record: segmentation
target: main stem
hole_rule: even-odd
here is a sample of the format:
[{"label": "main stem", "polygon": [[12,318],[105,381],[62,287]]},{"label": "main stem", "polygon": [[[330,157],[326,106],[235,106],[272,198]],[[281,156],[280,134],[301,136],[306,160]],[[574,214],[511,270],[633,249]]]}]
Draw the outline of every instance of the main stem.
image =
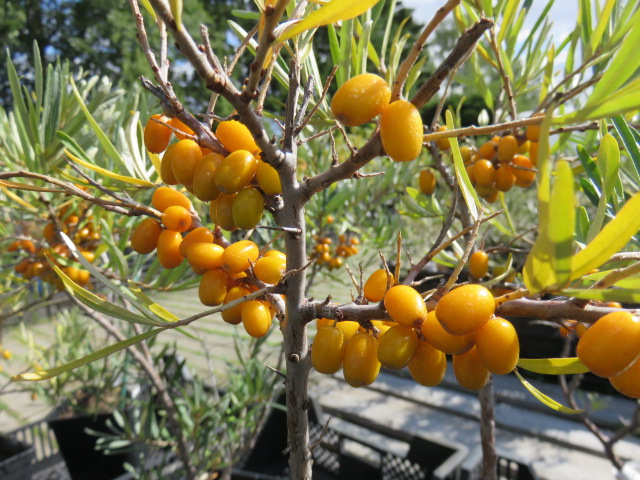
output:
[{"label": "main stem", "polygon": [[497,480],[497,455],[495,445],[495,439],[494,394],[492,377],[487,384],[480,390],[479,395],[481,409],[480,420],[480,427],[482,451],[483,455],[482,468],[482,478],[485,480]]}]

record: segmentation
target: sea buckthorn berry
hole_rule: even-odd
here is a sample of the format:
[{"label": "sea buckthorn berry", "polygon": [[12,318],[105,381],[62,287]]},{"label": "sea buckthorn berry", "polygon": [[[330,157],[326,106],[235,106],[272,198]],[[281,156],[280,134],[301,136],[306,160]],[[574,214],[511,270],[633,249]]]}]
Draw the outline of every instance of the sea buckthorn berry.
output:
[{"label": "sea buckthorn berry", "polygon": [[529,152],[530,144],[531,143],[528,139],[520,144],[518,150],[518,154],[524,154]]},{"label": "sea buckthorn berry", "polygon": [[411,161],[418,157],[421,151],[423,142],[423,126],[421,117],[417,108],[410,102],[403,100],[398,100],[386,106],[382,111],[380,122],[380,134],[383,146],[386,153],[393,161],[400,162]]},{"label": "sea buckthorn berry", "polygon": [[152,252],[157,247],[159,235],[162,231],[162,227],[158,221],[152,218],[147,218],[140,223],[133,232],[131,236],[131,246],[133,250],[140,254],[147,254]]},{"label": "sea buckthorn berry", "polygon": [[218,167],[225,157],[217,153],[211,153],[202,157],[202,159],[194,173],[192,187],[194,195],[199,199],[203,201],[211,201],[218,197],[220,192],[215,185],[215,173]]},{"label": "sea buckthorn berry", "polygon": [[167,208],[162,215],[162,224],[168,229],[177,232],[185,232],[190,228],[192,221],[191,213],[183,207],[176,205]]},{"label": "sea buckthorn berry", "polygon": [[495,181],[496,175],[496,171],[494,168],[492,163],[488,160],[480,160],[474,164],[473,174],[474,178],[476,184],[482,187],[491,187]]},{"label": "sea buckthorn berry", "polygon": [[280,258],[286,262],[286,254],[277,250],[268,250],[262,255],[265,257],[273,257]]},{"label": "sea buckthorn berry", "polygon": [[[57,233],[55,229],[55,226],[51,221],[44,226],[43,233],[45,239],[49,244],[53,244],[57,235]],[[17,241],[13,243],[17,243],[18,246],[19,245],[19,241]]]},{"label": "sea buckthorn berry", "polygon": [[182,185],[192,185],[195,173],[202,159],[202,153],[198,144],[195,141],[188,139],[178,141],[173,147],[170,152],[171,156],[171,163],[174,176]]},{"label": "sea buckthorn berry", "polygon": [[472,157],[472,151],[470,147],[468,146],[464,146],[460,147],[460,153],[464,164],[467,165],[471,163]]},{"label": "sea buckthorn berry", "polygon": [[[20,247],[20,242],[21,241],[17,240],[13,242],[7,247],[7,252],[12,252],[17,251]],[[47,224],[47,226],[52,225],[54,224]]]},{"label": "sea buckthorn berry", "polygon": [[453,335],[447,332],[441,325],[436,316],[435,311],[429,312],[426,320],[420,327],[423,336],[430,345],[439,350],[447,354],[454,355],[458,355],[466,352],[472,348],[475,343],[475,332],[467,335]]},{"label": "sea buckthorn berry", "polygon": [[15,265],[14,270],[17,273],[24,273],[27,269],[30,263],[31,263],[29,259],[25,258]]},{"label": "sea buckthorn berry", "polygon": [[272,323],[272,315],[265,303],[258,300],[253,300],[244,303],[241,312],[241,319],[246,332],[251,336],[255,338],[260,338],[265,336],[268,332]]},{"label": "sea buckthorn berry", "polygon": [[90,280],[90,274],[89,270],[79,269],[78,274],[78,278],[77,282],[80,286],[84,286],[88,284]]},{"label": "sea buckthorn berry", "polygon": [[178,267],[182,263],[183,258],[179,251],[180,244],[182,240],[180,233],[170,230],[163,230],[158,237],[157,250],[158,259],[161,265],[166,269],[170,269]]},{"label": "sea buckthorn berry", "polygon": [[389,86],[384,79],[374,74],[368,73],[364,73],[355,76],[343,84],[336,92],[331,101],[331,109],[334,116],[339,122],[347,126],[356,126],[364,124],[380,114],[383,108],[388,105],[391,97],[391,91]]},{"label": "sea buckthorn berry", "polygon": [[526,129],[526,136],[529,141],[533,142],[537,142],[539,141],[540,133],[541,129],[539,124],[537,125],[529,125]]},{"label": "sea buckthorn berry", "polygon": [[179,118],[173,117],[170,121],[171,126],[180,131],[182,133],[174,132],[176,136],[179,140],[183,140],[187,138],[184,134],[193,135],[194,131],[189,127],[182,122]]},{"label": "sea buckthorn berry", "polygon": [[532,185],[535,181],[536,174],[533,170],[534,166],[530,159],[522,155],[518,155],[512,159],[513,171],[516,178],[516,185],[523,188],[526,188]]},{"label": "sea buckthorn berry", "polygon": [[418,337],[415,331],[402,325],[395,325],[387,330],[379,339],[377,353],[378,359],[382,365],[388,368],[397,370],[406,366],[413,356],[418,345]]},{"label": "sea buckthorn berry", "polygon": [[80,250],[81,255],[89,262],[92,263],[95,259],[95,253],[91,251],[84,250]]},{"label": "sea buckthorn berry", "polygon": [[420,190],[423,194],[427,195],[431,195],[435,191],[436,183],[436,178],[432,171],[428,169],[420,171],[419,178],[419,184]]},{"label": "sea buckthorn berry", "polygon": [[536,142],[531,142],[529,150],[529,156],[530,160],[535,167],[537,165],[538,157],[538,150],[539,144]]},{"label": "sea buckthorn berry", "polygon": [[411,360],[408,365],[408,369],[414,381],[424,386],[435,386],[441,383],[445,375],[447,366],[446,357],[443,352],[435,348],[427,342],[419,341],[415,352]]},{"label": "sea buckthorn berry", "polygon": [[320,373],[325,374],[332,374],[337,372],[341,367],[346,347],[346,342],[342,331],[338,328],[331,326],[326,326],[319,329],[314,338],[311,350],[311,358],[313,367]]},{"label": "sea buckthorn berry", "polygon": [[158,154],[166,150],[170,141],[172,132],[166,125],[163,125],[153,120],[155,119],[169,124],[170,118],[160,114],[154,114],[147,122],[144,129],[144,143],[146,148],[149,152]]},{"label": "sea buckthorn berry", "polygon": [[508,162],[517,154],[518,150],[518,142],[516,138],[512,135],[507,135],[500,138],[498,145],[498,160],[501,162]]},{"label": "sea buckthorn berry", "polygon": [[427,318],[427,308],[420,294],[414,288],[404,285],[397,285],[388,290],[384,298],[384,305],[390,317],[398,323],[407,327],[417,327]]},{"label": "sea buckthorn berry", "polygon": [[450,333],[456,335],[464,335],[469,334],[477,330],[489,320],[495,311],[495,299],[489,290],[480,285],[472,284],[467,284],[459,287],[445,294],[438,303],[435,312],[438,319],[445,329]]},{"label": "sea buckthorn berry", "polygon": [[[222,311],[221,314],[223,320],[227,323],[234,325],[236,325],[242,322],[242,308],[246,302],[243,302],[235,306]],[[223,304],[227,304],[251,293],[248,289],[243,286],[234,286],[229,288],[224,300]]]},{"label": "sea buckthorn berry", "polygon": [[473,253],[469,258],[469,270],[472,276],[477,279],[480,279],[486,276],[488,272],[489,262],[489,257],[487,253],[481,250]]},{"label": "sea buckthorn berry", "polygon": [[608,314],[602,317],[586,330],[578,342],[576,352],[581,361],[595,374],[602,377],[610,377],[622,373],[640,354],[640,318],[625,311],[620,311]]},{"label": "sea buckthorn berry", "polygon": [[471,164],[470,164],[465,167],[466,172],[472,185],[476,185],[475,174],[475,163]]},{"label": "sea buckthorn berry", "polygon": [[208,306],[217,306],[223,303],[227,294],[228,279],[226,273],[219,269],[213,269],[205,272],[200,281],[199,288],[199,298],[202,304]]},{"label": "sea buckthorn berry", "polygon": [[619,392],[628,397],[636,399],[640,399],[640,357],[635,362],[630,365],[627,369],[620,373],[609,378],[611,385]]},{"label": "sea buckthorn berry", "polygon": [[235,224],[238,228],[248,230],[255,228],[260,221],[264,210],[265,203],[262,194],[256,189],[249,187],[245,187],[238,193],[232,203],[232,217]]},{"label": "sea buckthorn berry", "polygon": [[205,270],[218,269],[222,267],[222,257],[225,249],[219,245],[212,243],[191,243],[186,249],[186,257],[189,264],[195,269],[201,271]]},{"label": "sea buckthorn berry", "polygon": [[268,284],[277,284],[282,278],[286,270],[286,260],[278,257],[266,257],[258,259],[254,266],[254,273],[258,280]]},{"label": "sea buckthorn berry", "polygon": [[463,354],[453,356],[453,365],[455,377],[460,385],[470,390],[480,390],[488,381],[490,376],[490,372],[482,363],[475,347]]},{"label": "sea buckthorn berry", "polygon": [[513,187],[517,180],[515,175],[514,170],[510,165],[505,164],[501,164],[496,171],[495,186],[496,190],[506,192],[510,190]]},{"label": "sea buckthorn berry", "polygon": [[211,201],[209,210],[212,221],[223,229],[228,231],[232,231],[238,229],[233,220],[232,209],[233,201],[237,194],[229,194],[221,193],[215,200]]},{"label": "sea buckthorn berry", "polygon": [[276,195],[282,193],[281,181],[278,173],[275,168],[263,161],[259,160],[256,171],[256,180],[266,195]]},{"label": "sea buckthorn berry", "polygon": [[492,160],[495,158],[498,151],[498,145],[495,141],[490,140],[481,145],[478,149],[478,153],[481,159]]},{"label": "sea buckthorn berry", "polygon": [[170,185],[177,185],[180,183],[176,178],[174,174],[173,169],[172,163],[174,157],[172,153],[171,153],[176,144],[171,144],[165,152],[162,158],[161,162],[160,175],[161,179],[165,184]]},{"label": "sea buckthorn berry", "polygon": [[316,320],[316,327],[318,330],[324,327],[329,326],[334,326],[342,331],[344,338],[345,342],[347,341],[357,333],[360,327],[359,323],[355,321],[343,321],[337,322],[332,319],[321,318]]},{"label": "sea buckthorn berry", "polygon": [[152,199],[152,205],[161,212],[164,212],[168,207],[177,205],[189,210],[191,209],[192,205],[190,200],[183,194],[169,187],[161,186],[155,190]]},{"label": "sea buckthorn berry", "polygon": [[587,325],[581,322],[577,322],[574,329],[575,333],[578,338],[581,338],[588,328]]},{"label": "sea buckthorn berry", "polygon": [[247,240],[242,240],[228,246],[225,250],[222,257],[223,265],[224,270],[231,274],[236,274],[245,271],[250,267],[251,263],[255,263],[258,258],[259,252],[258,246],[254,242]]},{"label": "sea buckthorn berry", "polygon": [[36,252],[36,248],[32,240],[20,240],[20,245],[23,250],[29,253],[34,253]]},{"label": "sea buckthorn berry", "polygon": [[482,197],[489,203],[494,203],[498,200],[500,191],[494,186],[493,186],[489,192],[485,195]]},{"label": "sea buckthorn berry", "polygon": [[215,175],[215,185],[221,192],[228,193],[236,193],[249,184],[256,172],[258,162],[250,152],[245,150],[237,150],[225,158],[217,169]]},{"label": "sea buckthorn berry", "polygon": [[221,121],[216,130],[216,135],[218,139],[229,152],[233,152],[239,150],[245,150],[255,154],[259,151],[259,148],[255,142],[248,128],[240,122],[235,120]]},{"label": "sea buckthorn berry", "polygon": [[213,243],[213,239],[214,239],[212,231],[205,227],[198,227],[187,234],[183,239],[180,246],[180,252],[183,257],[187,257],[187,248],[191,245],[195,243]]},{"label": "sea buckthorn berry", "polygon": [[377,357],[377,350],[378,342],[373,336],[367,333],[358,332],[348,341],[346,347],[343,359],[343,373],[346,382],[353,387],[360,387],[372,384],[378,376],[381,365]]},{"label": "sea buckthorn berry", "polygon": [[519,358],[519,343],[518,336],[514,327],[510,322],[502,318],[497,317],[491,319],[482,326],[478,331],[476,335],[476,349],[481,361],[488,370],[494,374],[505,375],[511,372],[515,367]]},{"label": "sea buckthorn berry", "polygon": [[[445,151],[449,150],[451,148],[450,143],[448,138],[442,138],[444,139],[440,139],[436,140],[437,145],[440,150]],[[446,126],[440,126],[434,131],[439,132],[443,132],[448,130]]]},{"label": "sea buckthorn berry", "polygon": [[365,298],[372,302],[378,302],[383,299],[387,290],[387,281],[390,289],[394,284],[394,277],[384,269],[380,269],[375,271],[374,271],[365,283],[363,289]]}]

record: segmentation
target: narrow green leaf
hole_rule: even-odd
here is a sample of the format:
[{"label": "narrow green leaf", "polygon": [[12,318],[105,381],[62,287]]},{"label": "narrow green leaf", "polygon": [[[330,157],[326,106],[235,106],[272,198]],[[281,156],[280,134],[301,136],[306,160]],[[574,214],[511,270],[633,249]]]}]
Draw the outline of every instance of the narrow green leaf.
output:
[{"label": "narrow green leaf", "polygon": [[498,35],[498,43],[501,44],[504,39],[506,34],[510,31],[510,27],[514,19],[516,14],[519,10],[520,0],[512,0],[507,3],[503,15],[502,23]]},{"label": "narrow green leaf", "polygon": [[554,410],[562,413],[571,414],[578,414],[583,412],[583,409],[578,410],[567,407],[554,400],[537,389],[522,377],[520,373],[515,368],[514,372],[517,377],[523,385],[535,398],[548,407]]},{"label": "narrow green leaf", "polygon": [[575,255],[572,262],[572,270],[571,279],[575,279],[580,277],[589,271],[599,267],[609,259],[614,254],[623,248],[631,238],[637,233],[640,228],[640,215],[637,214],[640,210],[640,193],[637,193],[631,197],[613,219],[608,223],[604,227],[592,241],[582,250]]},{"label": "narrow green leaf", "polygon": [[175,322],[179,320],[177,316],[170,312],[165,308],[158,304],[154,302],[133,282],[129,281],[129,288],[140,301],[151,311],[164,320],[168,322]]},{"label": "narrow green leaf", "polygon": [[[462,157],[461,156],[457,138],[451,137],[449,140],[454,161],[455,172],[460,189],[471,216],[476,221],[478,217],[478,208],[480,204],[479,200],[467,174]],[[455,129],[454,124],[453,116],[450,110],[446,110],[446,124],[448,129],[451,130]]]},{"label": "narrow green leaf", "polygon": [[[640,290],[640,275],[636,274],[622,279],[616,282],[615,286],[626,289],[631,289]],[[588,275],[582,277],[581,280],[588,284],[597,282],[613,272],[615,270],[604,270],[606,271],[601,271]]]},{"label": "narrow green leaf", "polygon": [[587,236],[590,224],[588,214],[586,208],[583,206],[579,206],[577,210],[576,221],[576,241],[583,243],[587,243]]},{"label": "narrow green leaf", "polygon": [[550,358],[534,359],[520,358],[517,364],[518,367],[535,373],[550,375],[562,375],[588,373],[589,369],[576,357],[571,357],[567,358]]},{"label": "narrow green leaf", "polygon": [[609,21],[614,6],[617,2],[617,0],[607,0],[601,11],[599,12],[598,19],[598,23],[593,31],[591,35],[590,44],[590,48],[593,53],[600,45],[602,38]]},{"label": "narrow green leaf", "polygon": [[85,365],[103,358],[152,337],[166,329],[164,328],[157,328],[109,346],[91,354],[81,358],[52,369],[23,373],[12,377],[11,380],[15,382],[20,381],[38,381],[52,378]]},{"label": "narrow green leaf", "polygon": [[640,289],[630,290],[632,289],[613,288],[614,289],[570,289],[562,290],[562,295],[589,300],[598,300],[607,302],[612,301],[623,303],[640,303]]},{"label": "narrow green leaf", "polygon": [[571,167],[567,161],[559,161],[556,170],[556,178],[551,196],[551,205],[562,206],[564,208],[554,208],[550,210],[548,235],[551,243],[555,249],[555,255],[551,258],[558,284],[563,285],[571,276],[571,261],[573,253],[574,239],[575,211],[574,205],[575,201],[573,183],[573,176]]},{"label": "narrow green leaf", "polygon": [[640,149],[629,126],[622,115],[618,115],[611,119],[632,161],[635,168],[636,180],[640,185]]}]

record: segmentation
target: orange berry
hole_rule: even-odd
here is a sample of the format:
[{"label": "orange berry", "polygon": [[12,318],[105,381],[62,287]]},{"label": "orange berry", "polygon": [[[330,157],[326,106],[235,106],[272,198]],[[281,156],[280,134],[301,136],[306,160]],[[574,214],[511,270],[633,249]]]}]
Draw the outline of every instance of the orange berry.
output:
[{"label": "orange berry", "polygon": [[489,257],[487,253],[483,251],[475,251],[469,258],[469,270],[472,276],[477,279],[480,279],[486,276],[488,272],[489,261]]},{"label": "orange berry", "polygon": [[254,242],[247,240],[241,240],[227,247],[222,255],[223,269],[231,274],[236,274],[244,271],[249,268],[251,263],[255,263],[258,258],[259,250],[257,246]]},{"label": "orange berry", "polygon": [[640,318],[625,311],[618,311],[606,315],[597,320],[593,325],[586,330],[578,342],[576,352],[581,361],[595,374],[602,377],[611,377],[624,371],[640,354]]},{"label": "orange berry", "polygon": [[528,140],[523,142],[519,145],[518,152],[520,154],[524,154],[529,152],[530,144],[531,142]]},{"label": "orange berry", "polygon": [[[7,252],[12,252],[17,251],[20,247],[20,242],[21,241],[17,240],[13,242],[7,247]],[[51,225],[53,224],[47,224],[47,226]]]},{"label": "orange berry", "polygon": [[189,211],[192,207],[191,201],[183,194],[169,187],[161,186],[155,190],[152,199],[152,205],[161,212],[164,212],[169,206],[180,206]]},{"label": "orange berry", "polygon": [[157,122],[151,119],[156,119],[166,123],[170,123],[170,118],[160,114],[156,114],[151,116],[151,117],[147,122],[144,129],[144,143],[146,148],[149,152],[158,154],[166,150],[170,141],[172,132],[168,127]]},{"label": "orange berry", "polygon": [[212,221],[223,229],[228,231],[232,231],[238,229],[233,220],[232,209],[233,201],[237,194],[229,194],[221,193],[215,200],[211,201],[209,210]]},{"label": "orange berry", "polygon": [[244,303],[241,312],[242,323],[247,333],[254,338],[261,338],[267,334],[272,324],[272,315],[265,303],[257,300],[253,300]]},{"label": "orange berry", "polygon": [[265,257],[273,257],[280,258],[286,262],[286,254],[277,250],[269,250],[262,255]]},{"label": "orange berry", "polygon": [[172,146],[170,153],[172,157],[171,162],[173,173],[178,182],[184,185],[193,185],[194,175],[199,166],[202,159],[202,153],[198,144],[194,140],[185,139],[178,142]]},{"label": "orange berry", "polygon": [[526,136],[529,141],[533,142],[537,142],[539,141],[540,133],[541,129],[539,124],[537,125],[531,125],[526,128]]},{"label": "orange berry", "polygon": [[343,321],[337,322],[332,319],[321,318],[316,320],[316,328],[319,330],[326,326],[334,326],[340,330],[343,334],[345,342],[347,341],[357,333],[360,327],[359,323],[355,321]]},{"label": "orange berry", "polygon": [[226,297],[228,280],[226,275],[221,269],[213,269],[205,272],[200,281],[199,288],[199,298],[202,304],[209,306],[217,306],[222,304]]},{"label": "orange berry", "polygon": [[28,258],[25,258],[15,265],[14,270],[17,273],[24,273],[27,269],[31,262]]},{"label": "orange berry", "polygon": [[391,327],[380,337],[378,342],[377,357],[381,364],[387,368],[398,370],[406,366],[413,356],[418,345],[418,338],[416,333],[412,328],[408,328],[402,325],[396,325]]},{"label": "orange berry", "polygon": [[476,185],[475,174],[475,163],[471,164],[470,164],[465,167],[466,172],[472,185]]},{"label": "orange berry", "polygon": [[159,222],[153,218],[147,218],[140,223],[133,232],[131,236],[131,246],[133,250],[140,254],[147,254],[152,252],[157,247],[158,241],[162,228]]},{"label": "orange berry", "polygon": [[195,243],[213,243],[213,239],[214,239],[212,231],[205,227],[198,227],[187,234],[183,239],[180,246],[180,252],[183,257],[187,257],[187,248],[191,245]]},{"label": "orange berry", "polygon": [[218,197],[220,192],[215,185],[215,173],[220,164],[224,160],[223,156],[217,153],[211,153],[204,156],[198,166],[194,173],[192,186],[194,195],[199,199],[203,201],[210,201]]},{"label": "orange berry", "polygon": [[475,332],[467,335],[453,335],[447,332],[441,325],[436,316],[435,311],[429,312],[426,320],[420,327],[422,334],[428,343],[437,349],[447,354],[456,355],[464,353],[471,349],[475,343]]},{"label": "orange berry", "polygon": [[496,175],[496,171],[494,168],[492,163],[488,160],[480,160],[474,164],[473,172],[473,176],[476,184],[482,187],[491,187],[495,181]]},{"label": "orange berry", "polygon": [[240,122],[235,120],[221,121],[216,130],[216,135],[221,143],[230,153],[239,150],[245,150],[250,152],[255,155],[259,150],[259,148],[255,142],[248,128]]},{"label": "orange berry", "polygon": [[326,326],[319,329],[315,336],[311,350],[311,358],[313,367],[320,373],[325,374],[332,374],[338,371],[341,367],[346,347],[346,341],[342,332],[340,329],[332,326]]},{"label": "orange berry", "polygon": [[380,269],[373,272],[364,285],[363,292],[366,299],[372,302],[378,302],[383,299],[387,290],[387,281],[389,281],[389,288],[394,285],[394,276],[387,273],[385,269]]},{"label": "orange berry", "polygon": [[446,357],[443,352],[435,348],[427,342],[419,341],[415,352],[408,365],[408,369],[414,381],[424,386],[435,386],[442,382],[445,375],[447,366]]},{"label": "orange berry", "polygon": [[194,131],[189,127],[184,124],[179,118],[173,117],[170,121],[171,126],[178,130],[182,133],[174,132],[176,136],[179,140],[183,140],[187,138],[183,133],[188,134],[189,135],[193,135]]},{"label": "orange berry", "polygon": [[346,347],[343,359],[343,373],[346,382],[353,387],[360,387],[372,384],[378,376],[381,365],[377,357],[377,350],[378,342],[373,336],[367,333],[358,332],[348,341]]},{"label": "orange berry", "polygon": [[533,170],[524,170],[527,169],[533,169],[534,166],[530,159],[522,155],[518,155],[512,159],[513,171],[516,178],[516,185],[523,188],[527,188],[533,184],[535,180],[536,174]]},{"label": "orange berry", "polygon": [[467,165],[471,163],[472,155],[472,151],[470,147],[468,146],[463,146],[461,147],[460,148],[460,153],[462,158],[465,165]]},{"label": "orange berry", "polygon": [[427,318],[427,310],[426,305],[421,296],[416,290],[411,287],[404,285],[397,285],[388,290],[384,298],[384,305],[390,317],[398,323],[407,327],[417,327]]},{"label": "orange berry", "polygon": [[478,149],[478,153],[481,159],[493,160],[495,158],[498,151],[498,144],[495,142],[490,140],[481,145]]},{"label": "orange berry", "polygon": [[222,257],[225,249],[219,245],[211,243],[191,243],[186,249],[186,257],[189,264],[195,269],[200,271],[205,270],[218,269],[222,267]]},{"label": "orange berry", "polygon": [[383,147],[386,153],[393,161],[400,162],[411,161],[418,157],[421,151],[423,142],[423,126],[421,117],[417,108],[410,102],[403,100],[398,100],[386,106],[382,111],[380,122],[380,134]]},{"label": "orange berry", "polygon": [[241,229],[249,230],[255,228],[261,220],[265,204],[262,194],[254,188],[250,187],[245,187],[237,194],[232,203],[232,216],[234,224]]},{"label": "orange berry", "polygon": [[277,284],[282,278],[286,270],[286,260],[278,257],[269,257],[265,256],[265,257],[258,259],[254,266],[254,273],[258,280],[268,284]]},{"label": "orange berry", "polygon": [[22,249],[29,253],[34,253],[36,252],[36,248],[32,240],[20,240],[20,245]]},{"label": "orange berry", "polygon": [[225,158],[218,167],[215,174],[215,185],[221,192],[230,193],[236,193],[249,184],[253,178],[256,172],[258,163],[254,156],[249,151],[243,150],[237,150]]},{"label": "orange berry", "polygon": [[531,142],[529,150],[529,156],[530,160],[535,167],[537,165],[538,157],[538,150],[539,144],[536,142]]},{"label": "orange berry", "polygon": [[192,221],[191,213],[183,207],[176,205],[167,208],[162,215],[162,224],[168,229],[177,232],[185,232],[190,228]]},{"label": "orange berry", "polygon": [[508,162],[517,154],[518,150],[518,142],[516,138],[512,135],[507,135],[500,138],[498,145],[498,160],[501,162]]},{"label": "orange berry", "polygon": [[263,161],[259,160],[257,166],[255,175],[258,183],[266,195],[276,195],[282,193],[281,181],[278,173],[275,168]]},{"label": "orange berry", "polygon": [[519,343],[518,336],[515,329],[511,323],[502,318],[497,317],[491,319],[482,326],[478,331],[476,335],[476,350],[484,366],[491,372],[495,374],[505,375],[511,372],[515,367],[519,358]]},{"label": "orange berry", "polygon": [[438,319],[445,329],[450,333],[456,335],[464,335],[469,334],[477,330],[489,320],[493,314],[495,309],[495,299],[489,290],[480,285],[472,284],[467,284],[459,287],[449,292],[442,297],[438,303],[435,311]]},{"label": "orange berry", "polygon": [[420,171],[419,180],[419,184],[420,190],[423,194],[427,195],[431,195],[435,191],[436,183],[436,178],[432,171],[428,169]]},{"label": "orange berry", "polygon": [[[444,151],[448,151],[451,147],[450,148],[450,143],[448,138],[442,138],[444,139],[440,139],[436,140],[437,145],[440,150]],[[434,131],[439,132],[447,131],[448,130],[446,126],[440,126]]]},{"label": "orange berry", "polygon": [[79,269],[78,274],[78,278],[77,282],[80,286],[84,286],[88,284],[90,280],[90,272],[86,270],[82,269]]},{"label": "orange berry", "polygon": [[[235,306],[222,311],[221,315],[224,321],[229,324],[236,325],[242,322],[242,309],[245,303],[245,301]],[[234,286],[229,289],[225,298],[223,304],[227,304],[251,293],[248,289],[242,286]]]},{"label": "orange berry", "polygon": [[161,162],[160,175],[161,179],[165,184],[170,185],[176,185],[180,183],[176,178],[174,174],[172,164],[174,156],[171,152],[177,144],[173,144],[168,147],[163,156]]},{"label": "orange berry", "polygon": [[611,385],[619,392],[628,397],[636,399],[640,399],[640,358],[634,361],[627,369],[620,373],[609,378]]},{"label": "orange berry", "polygon": [[501,164],[498,168],[496,172],[495,185],[497,191],[501,191],[506,192],[510,190],[516,182],[517,179],[515,175],[514,170],[510,165],[505,164]]},{"label": "orange berry", "polygon": [[157,250],[158,259],[161,265],[166,269],[170,269],[178,267],[182,263],[183,258],[179,251],[180,244],[182,240],[180,233],[172,230],[163,230],[158,237]]},{"label": "orange berry", "polygon": [[490,374],[489,370],[482,363],[475,347],[463,354],[453,356],[453,366],[455,377],[460,385],[470,390],[480,390],[488,382]]},{"label": "orange berry", "polygon": [[388,105],[391,97],[391,91],[386,81],[377,75],[368,73],[365,73],[355,76],[347,81],[337,90],[331,101],[331,109],[334,116],[339,122],[347,126],[356,126],[364,124],[380,114],[383,108]]}]

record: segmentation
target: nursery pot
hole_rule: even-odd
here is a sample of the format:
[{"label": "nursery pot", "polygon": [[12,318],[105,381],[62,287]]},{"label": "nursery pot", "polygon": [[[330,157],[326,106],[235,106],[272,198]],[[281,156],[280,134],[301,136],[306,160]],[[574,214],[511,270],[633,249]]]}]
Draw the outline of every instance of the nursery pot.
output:
[{"label": "nursery pot", "polygon": [[87,432],[87,429],[97,431],[109,431],[107,424],[109,420],[114,423],[113,414],[99,414],[94,416],[78,416],[70,418],[48,420],[48,424],[55,434],[61,454],[64,459],[72,480],[111,480],[125,473],[124,465],[125,461],[134,465],[138,462],[138,451],[129,451],[113,454],[107,454],[96,449],[97,437]]},{"label": "nursery pot", "polygon": [[31,480],[32,476],[31,471],[31,465],[35,459],[35,451],[34,447],[13,439],[5,437],[0,437],[0,478],[4,480]]}]

